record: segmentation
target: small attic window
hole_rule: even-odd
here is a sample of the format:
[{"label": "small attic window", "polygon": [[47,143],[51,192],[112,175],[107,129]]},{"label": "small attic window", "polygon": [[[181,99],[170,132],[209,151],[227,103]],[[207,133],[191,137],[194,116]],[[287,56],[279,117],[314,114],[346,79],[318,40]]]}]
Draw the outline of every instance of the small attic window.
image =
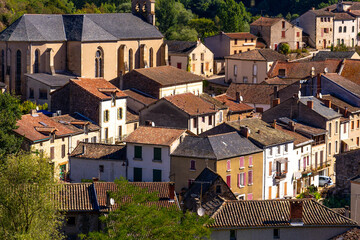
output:
[{"label": "small attic window", "polygon": [[286,73],[285,69],[279,69],[279,74],[278,72],[279,77],[285,77]]},{"label": "small attic window", "polygon": [[111,106],[116,106],[116,100],[115,93],[111,93]]}]

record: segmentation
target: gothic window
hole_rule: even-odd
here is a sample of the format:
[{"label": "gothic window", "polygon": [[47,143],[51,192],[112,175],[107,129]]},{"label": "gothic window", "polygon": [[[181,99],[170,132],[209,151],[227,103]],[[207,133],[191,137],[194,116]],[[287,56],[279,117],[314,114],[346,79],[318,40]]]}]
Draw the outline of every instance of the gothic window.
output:
[{"label": "gothic window", "polygon": [[103,57],[103,53],[102,49],[98,48],[95,55],[95,77],[103,77],[104,75],[104,68]]},{"label": "gothic window", "polygon": [[149,67],[154,67],[154,61],[153,56],[154,58],[153,54],[154,56],[153,52],[153,48],[150,48],[149,51]]},{"label": "gothic window", "polygon": [[133,63],[134,65],[133,60],[133,50],[131,49],[129,49],[129,71],[133,70],[134,68]]},{"label": "gothic window", "polygon": [[35,51],[34,67],[33,72],[35,73],[39,73],[39,69],[40,55],[40,50],[38,49],[36,50]]}]

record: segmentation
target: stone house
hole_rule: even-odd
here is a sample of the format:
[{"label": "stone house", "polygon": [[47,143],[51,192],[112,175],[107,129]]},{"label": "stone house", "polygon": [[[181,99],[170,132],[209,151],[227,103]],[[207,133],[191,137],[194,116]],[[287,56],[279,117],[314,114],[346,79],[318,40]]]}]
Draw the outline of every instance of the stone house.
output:
[{"label": "stone house", "polygon": [[177,95],[165,97],[150,105],[144,108],[140,112],[140,125],[145,125],[146,122],[151,122],[156,126],[160,126],[187,129],[195,134],[199,134],[212,128],[224,121],[224,117],[220,116],[224,113],[215,107],[216,106],[191,93],[186,93]]},{"label": "stone house", "polygon": [[335,111],[331,107],[331,102],[327,101],[325,104],[316,98],[311,96],[303,97],[295,96],[277,105],[263,113],[262,119],[267,122],[271,122],[275,119],[286,117],[290,119],[295,119],[300,122],[305,123],[311,126],[324,129],[328,131],[325,139],[326,147],[326,161],[331,161],[329,168],[324,171],[325,175],[335,178],[334,171],[334,155],[340,152],[340,120],[341,114]]},{"label": "stone house", "polygon": [[350,192],[351,196],[350,200],[351,206],[350,208],[351,212],[351,219],[357,222],[359,222],[360,220],[360,214],[359,203],[360,185],[360,175],[358,175],[350,179],[350,186],[351,184]]},{"label": "stone house", "polygon": [[38,15],[32,14],[25,14],[0,34],[1,73],[0,79],[8,85],[10,90],[14,90],[18,94],[26,95],[26,78],[24,74],[47,73],[52,75],[56,73],[67,71],[77,76],[82,76],[90,78],[102,77],[108,80],[116,80],[123,74],[136,68],[153,67],[167,64],[167,48],[163,41],[163,36],[155,26],[155,1],[151,0],[140,1],[132,0],[132,13],[90,14],[76,14],[62,15],[42,14]]},{"label": "stone house", "polygon": [[129,109],[127,109],[126,118],[126,134],[123,135],[121,141],[127,137],[127,136],[138,128],[139,124],[139,116],[138,114],[134,112]]},{"label": "stone house", "polygon": [[213,61],[214,59],[214,55],[200,40],[196,42],[168,40],[163,42],[168,45],[168,51],[169,65],[192,73],[206,77],[212,76],[214,71],[213,70],[214,65]]},{"label": "stone house", "polygon": [[130,181],[139,182],[145,181],[152,182],[158,182],[169,181],[170,177],[170,154],[173,152],[183,139],[183,138],[190,133],[185,129],[179,129],[162,127],[140,126],[125,139],[127,147],[126,151],[127,167],[127,176]]},{"label": "stone house", "polygon": [[210,168],[224,180],[228,186],[238,199],[247,200],[258,199],[262,199],[263,169],[263,156],[262,149],[259,148],[246,138],[241,136],[236,131],[217,135],[205,136],[206,132],[200,138],[189,136],[185,138],[171,155],[171,176],[177,184],[176,189],[189,188],[196,177],[206,168]]},{"label": "stone house", "polygon": [[18,128],[14,130],[15,134],[23,137],[22,148],[27,151],[34,151],[43,154],[51,160],[54,164],[54,174],[57,179],[62,180],[67,180],[67,173],[69,169],[68,159],[68,155],[71,151],[73,142],[89,140],[96,142],[100,137],[100,131],[99,127],[87,121],[69,116],[65,116],[70,120],[68,122],[60,121],[56,118],[52,118],[47,116],[42,113],[37,113],[35,109],[29,114],[23,115],[21,119],[17,121]]},{"label": "stone house", "polygon": [[177,68],[170,66],[161,66],[152,68],[136,69],[124,75],[123,80],[123,84],[120,83],[120,88],[125,89],[135,89],[146,94],[158,99],[168,96],[173,95],[185,93],[191,93],[199,95],[203,92],[203,83],[204,77],[199,76]]},{"label": "stone house", "polygon": [[157,99],[149,95],[135,89],[129,89],[122,91],[128,96],[127,99],[127,108],[137,114],[139,114],[140,110],[145,107],[157,101]]},{"label": "stone house", "polygon": [[122,177],[126,178],[126,149],[124,145],[112,145],[96,143],[92,143],[80,142],[74,150],[69,154],[70,181],[74,183],[80,183],[84,180],[88,180],[97,179],[101,181],[112,182],[116,179]]},{"label": "stone house", "polygon": [[51,98],[52,111],[56,111],[60,110],[64,113],[80,113],[101,127],[101,137],[100,142],[105,143],[113,143],[121,141],[126,132],[126,101],[127,95],[103,78],[95,78],[91,79],[83,78],[72,79],[72,80],[61,88],[51,93],[52,97]]},{"label": "stone house", "polygon": [[275,18],[261,17],[250,24],[250,32],[255,35],[262,38],[266,43],[267,47],[274,50],[278,50],[278,48],[281,44],[286,43],[290,45],[290,49],[299,49],[303,48],[304,44],[302,38],[302,29],[299,27],[287,21],[283,18]]},{"label": "stone house", "polygon": [[286,61],[288,57],[275,51],[270,49],[255,49],[253,50],[228,56],[225,57],[225,81],[229,83],[233,82],[236,83],[254,83],[252,84],[260,83],[266,80],[268,71],[270,70],[275,61]]},{"label": "stone house", "polygon": [[326,240],[343,233],[357,226],[356,222],[340,214],[335,212],[314,200],[304,199],[299,200],[286,200],[234,201],[224,200],[213,207],[209,206],[207,210],[214,221],[210,226],[213,231],[212,232],[210,239],[214,240],[231,239],[292,239],[296,240],[309,239],[317,239]]}]

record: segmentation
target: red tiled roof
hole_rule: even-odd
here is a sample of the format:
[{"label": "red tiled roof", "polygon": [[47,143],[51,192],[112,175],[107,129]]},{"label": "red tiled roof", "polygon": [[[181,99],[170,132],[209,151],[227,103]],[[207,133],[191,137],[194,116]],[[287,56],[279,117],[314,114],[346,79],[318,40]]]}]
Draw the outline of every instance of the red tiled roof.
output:
[{"label": "red tiled roof", "polygon": [[74,133],[74,131],[55,121],[48,117],[42,113],[37,113],[37,115],[33,116],[30,114],[23,115],[21,119],[17,121],[18,128],[13,131],[18,134],[25,137],[31,141],[38,141],[42,140],[49,139],[49,133],[56,129],[55,136],[61,136],[70,134]]},{"label": "red tiled roof", "polygon": [[355,83],[360,85],[360,70],[359,72],[360,66],[360,60],[345,59],[343,63],[343,68],[341,72],[340,71],[340,75],[350,80]]},{"label": "red tiled roof", "polygon": [[271,26],[280,21],[284,19],[282,18],[274,18],[260,17],[260,18],[256,20],[252,23],[251,22],[250,26]]},{"label": "red tiled roof", "polygon": [[230,97],[225,94],[220,94],[222,95],[215,96],[214,98],[223,103],[228,107],[230,111],[235,112],[247,112],[253,110],[254,108],[244,103],[240,102],[236,102],[235,99],[234,99]]},{"label": "red tiled roof", "polygon": [[289,85],[294,83],[300,80],[296,79],[291,79],[275,77],[274,78],[270,78],[265,80],[265,81],[261,83],[264,84],[274,84],[278,85],[282,84]]},{"label": "red tiled roof", "polygon": [[126,90],[122,91],[131,98],[138,101],[139,102],[145,104],[143,105],[148,105],[156,101],[157,101],[157,99],[141,94],[135,91],[131,90]]},{"label": "red tiled roof", "polygon": [[140,121],[139,120],[139,115],[132,111],[128,109],[127,108],[126,117],[126,123],[131,123]]},{"label": "red tiled roof", "polygon": [[312,139],[310,138],[308,138],[300,134],[295,131],[291,131],[289,128],[279,124],[278,123],[276,128],[281,131],[294,138],[294,145],[296,146],[300,144],[308,142],[311,143],[312,141]]},{"label": "red tiled roof", "polygon": [[324,61],[295,62],[276,62],[272,67],[268,73],[269,78],[275,77],[279,75],[279,69],[285,69],[285,77],[293,79],[302,79],[307,77],[311,75],[312,68],[314,67],[315,71],[315,75],[320,73],[324,73],[326,67],[329,73],[336,73],[340,68],[342,60],[336,59],[328,59]]},{"label": "red tiled roof", "polygon": [[276,226],[291,227],[290,220],[290,201],[298,201],[303,203],[302,210],[303,215],[302,220],[305,226],[357,226],[356,222],[337,213],[317,202],[313,200],[304,199],[302,200],[260,200],[238,201],[225,201],[222,205],[211,217],[215,221],[209,226],[212,228],[229,228],[252,227],[272,227]]},{"label": "red tiled roof", "polygon": [[224,35],[225,35],[232,39],[249,39],[254,38],[252,39],[257,39],[257,36],[254,35],[248,32],[239,32],[235,33],[224,33]]},{"label": "red tiled roof", "polygon": [[171,103],[188,114],[192,116],[196,115],[200,115],[210,113],[216,113],[216,110],[214,109],[214,105],[209,103],[197,96],[191,93],[186,93],[182,94],[164,97],[165,100]]},{"label": "red tiled roof", "polygon": [[179,129],[162,127],[141,126],[138,128],[127,137],[123,140],[127,143],[148,144],[152,145],[156,145],[169,146],[181,136],[187,130],[183,129]]},{"label": "red tiled roof", "polygon": [[71,79],[69,84],[73,84],[77,85],[86,91],[90,93],[96,97],[102,100],[106,100],[111,99],[111,97],[110,93],[112,92],[116,92],[116,97],[120,98],[122,97],[126,97],[127,95],[122,91],[117,88],[112,84],[108,81],[102,78],[79,78],[75,79]]},{"label": "red tiled roof", "polygon": [[269,61],[273,62],[274,61],[285,61],[288,59],[285,55],[278,53],[278,52],[271,49],[255,49],[248,51],[228,56],[224,58],[231,59],[240,60],[259,61]]}]

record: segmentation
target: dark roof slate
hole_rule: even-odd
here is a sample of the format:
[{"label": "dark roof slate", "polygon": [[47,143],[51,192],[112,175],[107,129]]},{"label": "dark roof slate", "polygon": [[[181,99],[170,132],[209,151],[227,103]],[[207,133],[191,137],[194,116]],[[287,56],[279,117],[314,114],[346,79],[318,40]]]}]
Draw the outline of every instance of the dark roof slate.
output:
[{"label": "dark roof slate", "polygon": [[192,51],[197,47],[197,42],[185,41],[178,41],[172,40],[163,41],[168,45],[168,50],[171,55],[171,53],[180,54],[188,54]]},{"label": "dark roof slate", "polygon": [[319,51],[313,58],[312,60],[317,61],[323,61],[327,59],[344,59],[353,57],[354,54],[358,54],[354,51]]},{"label": "dark roof slate", "polygon": [[52,87],[61,87],[63,86],[70,81],[70,79],[76,78],[76,76],[72,74],[62,73],[60,73],[53,75],[45,73],[36,73],[34,74],[24,74],[27,76],[39,82],[49,86]]},{"label": "dark roof slate", "polygon": [[305,97],[301,97],[299,100],[302,104],[307,105],[308,100],[309,101],[313,101],[314,105],[313,106],[313,111],[314,111],[323,117],[327,119],[332,119],[343,116],[339,113],[338,113],[331,108],[328,108],[323,102],[316,98],[312,96],[303,96]]},{"label": "dark roof slate", "polygon": [[91,143],[79,142],[79,143],[75,149],[74,149],[70,155],[70,157],[85,159],[91,159],[112,160],[117,160],[122,161],[126,159],[126,149],[124,145],[114,145],[95,143]]}]

